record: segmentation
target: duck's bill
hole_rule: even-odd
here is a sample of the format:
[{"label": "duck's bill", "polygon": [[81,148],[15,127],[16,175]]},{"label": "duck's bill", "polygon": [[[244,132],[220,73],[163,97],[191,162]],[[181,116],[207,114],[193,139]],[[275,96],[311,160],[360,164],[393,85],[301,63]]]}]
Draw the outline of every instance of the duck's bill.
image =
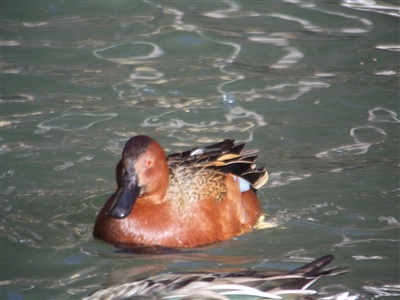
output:
[{"label": "duck's bill", "polygon": [[124,176],[124,184],[122,188],[117,195],[115,200],[108,213],[112,217],[117,219],[121,219],[125,218],[129,215],[133,208],[137,198],[139,197],[141,188],[138,185],[136,176],[130,177],[126,173]]}]

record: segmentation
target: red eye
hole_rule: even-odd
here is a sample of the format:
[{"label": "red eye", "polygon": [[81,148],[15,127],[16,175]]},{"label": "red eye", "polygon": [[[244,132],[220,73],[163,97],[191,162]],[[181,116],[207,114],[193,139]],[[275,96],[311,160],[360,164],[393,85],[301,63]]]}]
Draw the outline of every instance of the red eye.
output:
[{"label": "red eye", "polygon": [[152,164],[152,160],[148,160],[146,164],[147,167],[150,167]]}]

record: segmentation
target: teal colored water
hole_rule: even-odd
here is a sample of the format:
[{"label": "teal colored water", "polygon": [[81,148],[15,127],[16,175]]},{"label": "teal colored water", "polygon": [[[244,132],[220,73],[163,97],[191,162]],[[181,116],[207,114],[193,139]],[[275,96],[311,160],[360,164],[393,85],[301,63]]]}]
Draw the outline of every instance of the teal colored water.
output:
[{"label": "teal colored water", "polygon": [[[132,279],[171,271],[175,272],[260,267],[289,271],[322,255],[335,254],[335,265],[350,267],[350,274],[322,280],[314,286],[320,299],[396,299],[400,295],[399,264],[399,52],[399,9],[397,1],[220,1],[1,1],[1,270],[0,279],[1,299],[79,299],[102,287]],[[134,134],[146,134],[158,140],[169,153],[230,138],[247,143],[246,149],[259,149],[258,164],[267,166],[271,178],[258,194],[267,218],[275,227],[257,230],[229,241],[177,254],[143,255],[121,252],[91,236],[97,212],[115,189],[115,168],[125,141]]]}]

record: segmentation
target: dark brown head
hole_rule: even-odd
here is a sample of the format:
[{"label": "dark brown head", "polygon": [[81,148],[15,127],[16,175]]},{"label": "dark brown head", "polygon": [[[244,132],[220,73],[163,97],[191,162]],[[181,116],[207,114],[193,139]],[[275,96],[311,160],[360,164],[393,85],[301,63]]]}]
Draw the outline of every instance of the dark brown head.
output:
[{"label": "dark brown head", "polygon": [[117,219],[121,219],[127,217],[133,209],[135,203],[138,198],[143,198],[149,201],[160,202],[164,200],[169,181],[169,173],[164,150],[155,140],[147,136],[139,135],[129,139],[124,148],[122,154],[122,158],[117,167],[116,175],[118,188],[118,193],[108,213],[108,214]]}]

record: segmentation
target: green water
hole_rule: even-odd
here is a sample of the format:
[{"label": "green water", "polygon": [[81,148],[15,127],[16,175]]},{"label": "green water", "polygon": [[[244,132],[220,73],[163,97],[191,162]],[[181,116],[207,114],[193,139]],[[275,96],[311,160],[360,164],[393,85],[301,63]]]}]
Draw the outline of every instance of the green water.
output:
[{"label": "green water", "polygon": [[[164,1],[53,1],[41,2],[1,1],[1,225],[1,299],[80,299],[103,286],[169,271],[176,272],[258,266],[282,270],[291,270],[319,256],[335,254],[335,265],[350,267],[349,275],[325,279],[314,286],[321,298],[339,295],[344,299],[395,299],[399,294],[399,12],[397,1],[336,1],[237,1],[168,2]],[[259,149],[258,164],[267,166],[271,179],[258,193],[265,214],[278,226],[251,232],[232,240],[179,254],[159,255],[141,255],[119,252],[111,246],[92,238],[92,229],[97,212],[115,189],[115,168],[125,141],[134,134],[146,134],[158,140],[168,153],[229,138],[248,143],[246,149]],[[398,285],[391,292],[387,285]]]}]

